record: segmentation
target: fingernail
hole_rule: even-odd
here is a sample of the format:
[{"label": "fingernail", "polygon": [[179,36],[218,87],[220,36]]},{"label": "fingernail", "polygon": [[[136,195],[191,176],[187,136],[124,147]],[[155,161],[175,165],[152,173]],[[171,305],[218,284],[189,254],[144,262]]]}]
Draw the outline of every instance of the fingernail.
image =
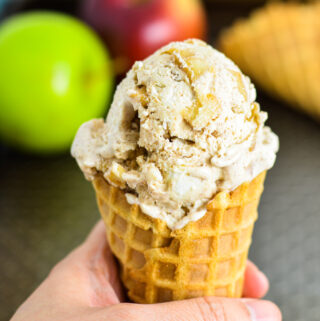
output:
[{"label": "fingernail", "polygon": [[254,321],[281,321],[281,313],[277,306],[271,302],[270,301],[260,300],[254,300],[246,299],[248,300],[243,300],[251,316],[251,320]]}]

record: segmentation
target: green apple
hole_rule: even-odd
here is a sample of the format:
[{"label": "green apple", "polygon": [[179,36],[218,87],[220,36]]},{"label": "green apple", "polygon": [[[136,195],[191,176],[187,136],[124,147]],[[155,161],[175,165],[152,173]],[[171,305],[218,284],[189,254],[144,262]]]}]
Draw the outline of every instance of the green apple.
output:
[{"label": "green apple", "polygon": [[110,60],[107,51],[93,31],[76,19],[62,14],[50,12],[33,12],[15,16],[3,22],[0,26],[0,136],[8,142],[26,150],[39,153],[48,153],[66,150],[70,145],[79,126],[84,122],[92,118],[102,116],[106,111],[112,89],[113,79]]}]

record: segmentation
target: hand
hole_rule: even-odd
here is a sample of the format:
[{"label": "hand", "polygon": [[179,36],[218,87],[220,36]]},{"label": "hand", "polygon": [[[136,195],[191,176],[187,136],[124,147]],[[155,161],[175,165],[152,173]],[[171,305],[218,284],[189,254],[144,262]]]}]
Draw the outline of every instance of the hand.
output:
[{"label": "hand", "polygon": [[[272,302],[247,298],[235,299],[208,297],[150,305],[143,304],[123,303],[123,297],[117,273],[117,269],[106,240],[103,222],[99,222],[85,242],[54,267],[50,274],[39,287],[16,312],[10,321],[113,321],[128,320],[137,321],[141,320],[156,321],[164,320],[169,321],[186,320],[241,321],[281,321],[281,314],[278,308]],[[248,262],[245,276],[244,297],[261,298],[268,290],[268,281],[264,274],[252,263]]]}]

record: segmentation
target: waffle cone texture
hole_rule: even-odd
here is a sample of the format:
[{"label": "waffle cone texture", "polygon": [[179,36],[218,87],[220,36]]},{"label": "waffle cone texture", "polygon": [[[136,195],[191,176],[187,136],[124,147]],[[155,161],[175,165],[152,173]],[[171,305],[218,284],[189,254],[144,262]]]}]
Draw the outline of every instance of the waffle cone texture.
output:
[{"label": "waffle cone texture", "polygon": [[124,192],[120,189],[112,186],[101,176],[97,176],[93,182],[97,197],[98,206],[106,227],[107,238],[113,253],[118,259],[121,269],[121,278],[131,300],[138,303],[152,303],[170,301],[210,295],[232,297],[241,297],[243,288],[244,273],[254,225],[258,215],[257,210],[263,187],[265,171],[250,182],[243,184],[231,192],[220,192],[208,203],[206,214],[198,221],[188,223],[184,228],[177,230],[170,230],[164,221],[152,218],[143,213],[138,205],[130,205],[127,201]]},{"label": "waffle cone texture", "polygon": [[320,2],[306,4],[292,3],[272,3],[254,12],[249,18],[238,21],[231,27],[222,33],[218,47],[241,68],[243,72],[250,76],[260,87],[273,96],[281,99],[290,105],[320,120],[320,47],[319,43],[320,35]]}]

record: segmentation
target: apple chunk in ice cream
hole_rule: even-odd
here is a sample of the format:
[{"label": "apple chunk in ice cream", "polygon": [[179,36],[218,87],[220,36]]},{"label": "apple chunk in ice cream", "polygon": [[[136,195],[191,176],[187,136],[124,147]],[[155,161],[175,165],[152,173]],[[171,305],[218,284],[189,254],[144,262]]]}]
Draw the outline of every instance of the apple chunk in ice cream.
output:
[{"label": "apple chunk in ice cream", "polygon": [[268,115],[261,111],[256,99],[256,91],[249,78],[242,74],[238,67],[222,54],[203,42],[194,39],[181,42],[174,42],[162,48],[143,61],[136,62],[125,78],[117,88],[111,108],[106,120],[94,119],[82,125],[78,131],[72,147],[72,153],[88,179],[93,179],[98,174],[104,176],[108,183],[125,191],[128,204],[138,204],[145,214],[165,221],[171,230],[183,228],[188,222],[200,219],[206,212],[207,203],[220,191],[232,191],[245,182],[249,182],[262,172],[273,166],[278,148],[278,138],[264,123]]}]

